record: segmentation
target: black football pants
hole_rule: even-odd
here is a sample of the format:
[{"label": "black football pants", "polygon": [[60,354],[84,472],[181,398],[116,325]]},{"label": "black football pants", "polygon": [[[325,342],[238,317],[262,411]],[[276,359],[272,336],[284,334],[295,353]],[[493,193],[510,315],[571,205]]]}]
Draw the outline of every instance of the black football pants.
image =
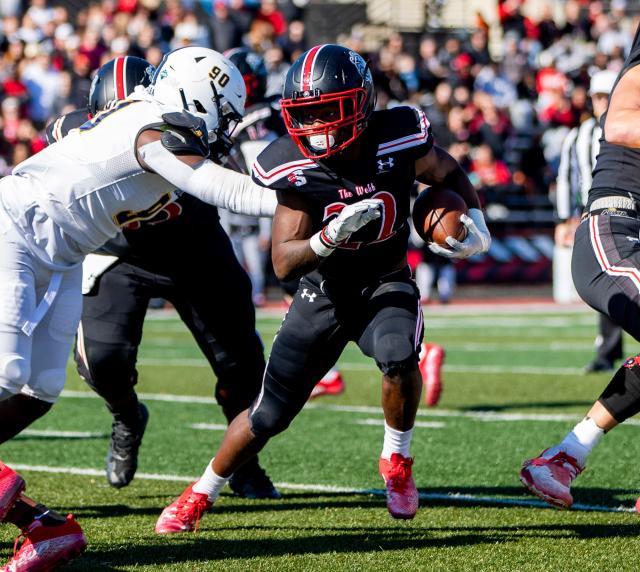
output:
[{"label": "black football pants", "polygon": [[373,358],[382,373],[390,375],[416,367],[423,334],[423,319],[417,288],[407,268],[368,285],[357,286],[348,283],[325,280],[315,272],[302,279],[289,310],[274,340],[261,392],[249,411],[252,431],[257,435],[271,436],[285,429],[306,403],[315,384],[335,363],[349,341],[354,341],[365,355]]},{"label": "black football pants", "polygon": [[108,403],[131,391],[137,380],[136,361],[149,299],[159,297],[172,303],[209,362],[217,378],[216,396],[229,420],[248,407],[258,393],[264,371],[263,346],[255,327],[255,311],[252,301],[250,280],[237,261],[227,240],[222,240],[213,252],[206,244],[203,249],[193,248],[191,256],[186,248],[179,263],[168,256],[164,273],[151,272],[133,264],[119,261],[101,276],[91,295],[84,296],[83,311],[75,353],[79,373]]}]

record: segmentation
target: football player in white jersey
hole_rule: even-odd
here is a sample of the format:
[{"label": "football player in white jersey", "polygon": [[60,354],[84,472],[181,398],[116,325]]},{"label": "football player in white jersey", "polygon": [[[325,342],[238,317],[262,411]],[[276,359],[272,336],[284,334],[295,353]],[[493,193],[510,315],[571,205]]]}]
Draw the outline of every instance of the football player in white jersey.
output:
[{"label": "football player in white jersey", "polygon": [[[244,112],[245,90],[243,79],[236,67],[220,54],[207,48],[185,47],[167,54],[157,69],[149,90],[139,89],[131,97],[102,112],[58,142],[15,167],[11,175],[0,180],[0,418],[11,415],[11,398],[20,395],[50,403],[56,402],[65,382],[65,368],[82,308],[81,281],[83,257],[114,237],[129,222],[149,218],[173,199],[177,188],[211,204],[254,216],[273,216],[276,204],[275,193],[253,183],[249,177],[221,167],[208,159],[210,142],[227,139]],[[8,467],[0,463],[0,517],[20,526],[27,539],[12,561],[10,570],[36,570],[27,563],[43,557],[48,570],[84,549],[82,532],[73,519],[41,519],[44,510],[20,496],[25,482]],[[37,546],[41,541],[60,548],[38,553]]]}]

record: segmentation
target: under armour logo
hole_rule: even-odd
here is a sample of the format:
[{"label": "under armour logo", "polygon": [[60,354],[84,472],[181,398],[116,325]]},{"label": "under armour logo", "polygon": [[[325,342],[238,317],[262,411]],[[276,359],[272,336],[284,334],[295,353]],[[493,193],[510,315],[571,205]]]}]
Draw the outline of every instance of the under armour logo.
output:
[{"label": "under armour logo", "polygon": [[378,169],[378,173],[391,170],[392,169],[394,165],[394,161],[393,157],[389,157],[386,161],[382,160],[378,160],[377,163]]},{"label": "under armour logo", "polygon": [[309,300],[309,303],[313,303],[317,295],[318,294],[314,292],[310,292],[307,288],[304,288],[302,293],[300,297],[304,299],[306,296]]}]

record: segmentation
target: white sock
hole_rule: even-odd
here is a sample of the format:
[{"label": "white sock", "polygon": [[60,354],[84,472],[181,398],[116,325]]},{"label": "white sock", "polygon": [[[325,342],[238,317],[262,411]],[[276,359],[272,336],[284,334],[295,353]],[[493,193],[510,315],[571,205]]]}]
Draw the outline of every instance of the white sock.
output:
[{"label": "white sock", "polygon": [[385,421],[384,428],[384,434],[383,447],[381,455],[382,458],[389,460],[394,452],[406,457],[410,457],[409,451],[413,432],[413,428],[407,431],[401,431],[391,428]]},{"label": "white sock", "polygon": [[217,500],[220,492],[227,483],[230,477],[222,477],[218,475],[213,471],[212,466],[213,458],[210,463],[209,463],[200,479],[193,485],[192,490],[195,492],[203,494],[207,494],[209,501],[213,503]]},{"label": "white sock", "polygon": [[571,432],[567,435],[559,446],[559,449],[566,452],[577,460],[581,467],[584,467],[587,457],[592,450],[598,443],[604,434],[604,430],[597,426],[593,419],[586,417],[575,426]]},{"label": "white sock", "polygon": [[323,382],[328,383],[332,382],[336,378],[339,373],[339,372],[338,368],[334,365],[321,379],[320,381]]}]

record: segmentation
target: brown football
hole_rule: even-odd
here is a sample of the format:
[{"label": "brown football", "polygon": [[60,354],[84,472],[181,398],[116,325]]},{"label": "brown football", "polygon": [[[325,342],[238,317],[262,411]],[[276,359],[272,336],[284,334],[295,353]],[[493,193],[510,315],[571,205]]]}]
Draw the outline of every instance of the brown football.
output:
[{"label": "brown football", "polygon": [[465,240],[468,231],[460,220],[460,216],[468,212],[467,205],[459,194],[449,189],[442,187],[432,186],[421,192],[414,202],[412,213],[412,218],[416,231],[425,242],[432,242],[448,248],[445,238],[450,236],[460,241]]}]

